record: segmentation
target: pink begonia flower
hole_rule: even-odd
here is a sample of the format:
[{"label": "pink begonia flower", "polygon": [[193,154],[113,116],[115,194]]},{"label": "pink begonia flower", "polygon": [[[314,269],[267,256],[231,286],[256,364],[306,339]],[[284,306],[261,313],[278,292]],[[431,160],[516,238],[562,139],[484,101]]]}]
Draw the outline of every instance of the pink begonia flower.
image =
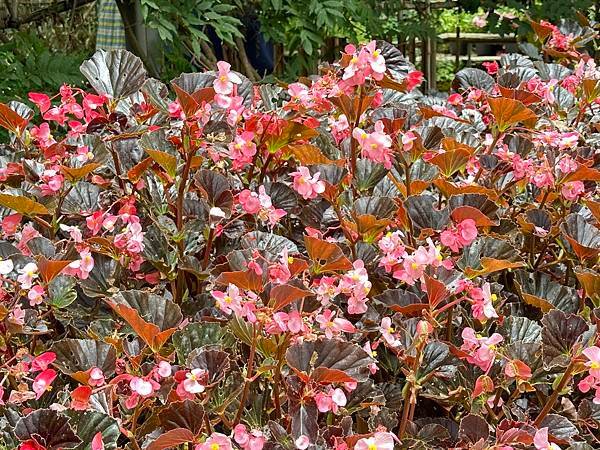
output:
[{"label": "pink begonia flower", "polygon": [[414,141],[417,140],[417,136],[411,131],[407,131],[407,132],[402,134],[401,140],[403,147],[404,151],[409,151],[413,148],[414,144]]},{"label": "pink begonia flower", "polygon": [[470,291],[470,295],[473,300],[472,307],[472,313],[474,318],[483,322],[489,319],[498,317],[493,305],[493,302],[497,299],[497,295],[491,293],[491,286],[487,281],[481,289],[476,288]]},{"label": "pink begonia flower", "polygon": [[53,369],[46,369],[37,375],[32,385],[32,389],[36,394],[36,399],[38,399],[47,391],[51,391],[51,385],[58,373]]},{"label": "pink begonia flower", "polygon": [[307,86],[301,83],[295,82],[297,83],[292,83],[288,85],[288,89],[287,91],[291,98],[291,100],[296,100],[302,102],[302,103],[310,99],[309,91]]},{"label": "pink begonia flower", "polygon": [[367,77],[371,77],[376,80],[381,80],[386,71],[385,60],[382,55],[380,50],[376,48],[376,41],[372,41],[362,47],[357,51],[356,47],[350,44],[345,47],[344,52],[350,56],[350,60],[344,70],[342,77],[343,82],[348,86],[356,86],[364,84]]},{"label": "pink begonia flower", "polygon": [[463,99],[462,95],[458,93],[450,94],[446,101],[451,105],[456,106],[462,105],[463,103]]},{"label": "pink begonia flower", "polygon": [[157,367],[157,372],[160,377],[164,378],[169,377],[172,373],[172,368],[170,363],[166,361],[162,360],[164,361],[160,361]]},{"label": "pink begonia flower", "polygon": [[364,266],[364,262],[361,259],[354,261],[352,270],[343,275],[339,283],[338,288],[340,292],[349,296],[348,303],[348,314],[362,314],[367,311],[367,306],[366,304],[367,296],[370,291],[372,284],[369,280],[367,271]]},{"label": "pink begonia flower", "polygon": [[75,243],[80,243],[83,241],[83,237],[81,231],[78,227],[74,226],[69,226],[64,224],[60,224],[59,228],[63,231],[67,232],[72,239],[73,239]]},{"label": "pink begonia flower", "polygon": [[414,71],[410,71],[406,79],[407,90],[410,91],[414,90],[414,89],[422,83],[424,79],[424,74],[420,71],[416,70]]},{"label": "pink begonia flower", "polygon": [[129,384],[133,392],[137,393],[139,396],[144,397],[151,395],[154,391],[153,384],[149,381],[139,377],[133,377]]},{"label": "pink begonia flower", "polygon": [[218,308],[226,314],[230,314],[233,312],[237,315],[241,315],[241,311],[242,307],[241,303],[243,299],[239,289],[236,285],[229,283],[226,293],[221,291],[211,291],[211,295],[215,298]]},{"label": "pink begonia flower", "polygon": [[43,182],[40,186],[43,196],[51,196],[57,193],[62,189],[64,180],[64,176],[56,170],[50,169],[44,171],[40,177],[40,180]]},{"label": "pink begonia flower", "polygon": [[197,368],[192,370],[186,374],[186,378],[183,382],[183,386],[186,391],[191,394],[196,394],[201,393],[205,390],[205,386],[198,381],[202,379],[206,376],[206,371],[202,369]]},{"label": "pink begonia flower", "polygon": [[234,170],[238,170],[242,168],[247,164],[251,164],[254,156],[257,152],[256,144],[253,141],[254,137],[254,133],[249,131],[244,131],[244,132],[236,136],[233,142],[228,145],[229,154],[228,155],[232,161]]},{"label": "pink begonia flower", "polygon": [[345,114],[341,114],[337,119],[334,117],[328,117],[328,123],[331,129],[331,133],[338,144],[345,138],[349,135],[350,125],[347,118]]},{"label": "pink begonia flower", "polygon": [[284,248],[279,259],[276,263],[269,266],[269,279],[272,283],[279,284],[285,284],[291,277],[291,273],[289,268],[289,264],[293,262],[293,257],[290,257],[288,253],[288,249]]},{"label": "pink begonia flower", "polygon": [[175,100],[175,101],[170,102],[167,109],[170,117],[176,119],[181,120],[185,119],[185,114],[179,102],[180,101]]},{"label": "pink begonia flower", "polygon": [[335,312],[326,308],[322,313],[317,315],[315,319],[318,324],[320,325],[320,329],[325,331],[326,337],[330,339],[335,335],[342,333],[340,332],[354,333],[356,330],[353,324],[347,320],[342,318],[335,318]]},{"label": "pink begonia flower", "polygon": [[440,248],[435,246],[431,238],[427,238],[428,247],[419,246],[412,255],[405,255],[401,266],[394,268],[393,277],[402,281],[410,285],[414,285],[415,281],[419,279],[423,276],[425,269],[429,266],[436,268],[442,266],[448,269],[452,269],[451,260],[444,260],[440,252]]},{"label": "pink begonia flower", "polygon": [[89,274],[94,268],[94,260],[89,249],[90,248],[86,248],[81,251],[79,260],[72,261],[63,271],[66,274],[79,277],[80,279],[84,280],[88,278]]},{"label": "pink begonia flower", "polygon": [[11,259],[4,259],[0,258],[0,275],[7,275],[13,271],[14,269],[14,264]]},{"label": "pink begonia flower", "polygon": [[257,430],[252,430],[248,433],[246,426],[242,424],[238,424],[234,429],[234,439],[236,443],[240,445],[243,450],[262,450],[266,441],[266,437],[261,431]]},{"label": "pink begonia flower", "polygon": [[20,223],[22,219],[22,214],[11,214],[6,216],[2,219],[1,224],[2,231],[5,237],[9,237],[15,235],[17,228]]},{"label": "pink begonia flower", "polygon": [[207,440],[203,443],[195,446],[195,450],[232,450],[232,444],[230,438],[222,434],[217,432],[213,432]]},{"label": "pink begonia flower", "polygon": [[48,122],[43,122],[38,126],[34,126],[30,129],[30,133],[31,137],[37,141],[42,148],[46,148],[55,143],[55,141],[52,136],[49,126]]},{"label": "pink begonia flower", "polygon": [[48,110],[42,114],[42,118],[45,120],[58,122],[57,123],[62,126],[66,123],[66,115],[64,109],[61,107],[53,107]]},{"label": "pink begonia flower", "polygon": [[34,306],[42,303],[45,295],[45,291],[43,286],[37,284],[33,286],[32,286],[27,295],[29,302],[30,306]]},{"label": "pink begonia flower", "polygon": [[103,372],[100,368],[96,367],[92,367],[89,371],[89,376],[88,383],[89,385],[94,387],[98,386],[102,386],[105,382],[105,378]]},{"label": "pink begonia flower", "polygon": [[465,219],[458,224],[457,224],[455,228],[444,230],[440,235],[440,240],[442,244],[450,248],[453,252],[457,252],[462,248],[472,243],[476,238],[478,234],[476,223],[473,219]]},{"label": "pink begonia flower", "polygon": [[563,185],[561,189],[561,193],[566,200],[571,201],[577,201],[580,196],[585,193],[585,187],[583,181],[571,181],[573,182],[568,182]]},{"label": "pink begonia flower", "polygon": [[308,448],[310,444],[310,440],[308,436],[304,435],[300,435],[295,441],[295,445],[298,450],[304,450]]},{"label": "pink begonia flower", "polygon": [[140,253],[144,250],[144,234],[142,230],[142,226],[137,222],[133,222],[128,224],[122,233],[116,235],[114,239],[114,243],[117,248],[127,250],[127,251],[135,254]]},{"label": "pink begonia flower", "polygon": [[466,359],[470,363],[476,365],[486,372],[491,368],[496,356],[496,345],[503,341],[504,339],[500,334],[496,333],[489,337],[484,337],[476,334],[472,328],[468,327],[463,330],[461,335],[464,341],[464,342],[460,349],[469,354]]},{"label": "pink begonia flower", "polygon": [[498,74],[499,66],[497,61],[493,61],[491,62],[483,62],[482,65],[486,70],[488,74],[493,75]]},{"label": "pink begonia flower", "polygon": [[237,74],[230,71],[231,65],[224,61],[217,62],[218,72],[217,76],[213,83],[213,88],[217,94],[226,95],[230,95],[233,91],[233,84],[241,84],[242,82],[241,78]]},{"label": "pink begonia flower", "polygon": [[24,267],[18,270],[20,275],[17,277],[17,281],[19,282],[22,289],[27,290],[31,288],[33,284],[33,280],[38,277],[38,268],[36,264],[31,262],[32,263],[27,263]]},{"label": "pink begonia flower", "polygon": [[384,123],[379,119],[375,124],[373,133],[367,133],[360,128],[354,128],[352,135],[358,142],[361,148],[361,151],[364,157],[378,163],[383,164],[386,169],[391,169],[392,165],[392,155],[391,150],[392,140],[384,131]]},{"label": "pink begonia flower", "polygon": [[32,360],[30,370],[33,372],[42,371],[46,370],[49,366],[51,364],[56,360],[56,353],[52,352],[44,352],[36,357]]},{"label": "pink begonia flower", "polygon": [[580,164],[568,155],[564,155],[560,160],[558,164],[558,166],[560,170],[563,174],[567,174],[575,172],[578,168]]},{"label": "pink begonia flower", "polygon": [[319,181],[320,173],[316,172],[312,177],[309,170],[306,166],[303,166],[298,167],[298,171],[290,173],[293,178],[293,188],[306,200],[316,198],[317,196],[325,191],[325,185],[323,181]]},{"label": "pink begonia flower", "polygon": [[329,276],[323,276],[321,279],[314,281],[317,286],[317,298],[323,306],[327,306],[336,295],[340,294],[336,284],[337,282],[337,278]]},{"label": "pink begonia flower", "polygon": [[91,450],[104,450],[104,445],[101,432],[97,432],[92,440],[91,446]]},{"label": "pink begonia flower", "polygon": [[600,348],[596,346],[592,346],[587,348],[582,352],[584,356],[586,356],[588,360],[585,364],[589,369],[589,373],[596,378],[600,379]]},{"label": "pink begonia flower", "polygon": [[548,440],[548,427],[544,427],[536,431],[533,442],[536,450],[560,450],[560,446],[554,443],[550,443]]},{"label": "pink begonia flower", "polygon": [[315,400],[317,407],[320,412],[325,413],[331,411],[335,414],[338,412],[339,408],[345,406],[347,402],[347,399],[344,392],[341,389],[337,388],[336,389],[330,388],[329,392],[326,393],[320,392],[315,395]]},{"label": "pink begonia flower", "polygon": [[30,92],[28,95],[29,100],[37,106],[41,113],[45,113],[49,109],[51,105],[51,101],[48,95],[42,93],[38,93]]},{"label": "pink begonia flower", "polygon": [[246,189],[241,191],[238,196],[238,200],[244,211],[249,214],[255,214],[259,211],[261,207],[259,199],[258,194],[250,191],[251,190]]},{"label": "pink begonia flower", "polygon": [[238,201],[245,213],[252,214],[257,214],[261,221],[269,223],[269,225],[273,226],[279,222],[279,220],[287,214],[283,209],[278,209],[273,207],[271,197],[266,192],[265,188],[262,184],[258,190],[258,194],[247,189],[240,192],[238,196]]},{"label": "pink begonia flower", "polygon": [[384,317],[381,322],[379,329],[379,331],[384,339],[390,346],[395,347],[400,346],[400,341],[394,336],[395,330],[392,325],[392,321],[390,317]]},{"label": "pink begonia flower", "polygon": [[387,432],[375,432],[372,437],[367,438],[363,438],[358,440],[354,447],[354,450],[393,450],[395,442],[394,437],[391,433]]}]

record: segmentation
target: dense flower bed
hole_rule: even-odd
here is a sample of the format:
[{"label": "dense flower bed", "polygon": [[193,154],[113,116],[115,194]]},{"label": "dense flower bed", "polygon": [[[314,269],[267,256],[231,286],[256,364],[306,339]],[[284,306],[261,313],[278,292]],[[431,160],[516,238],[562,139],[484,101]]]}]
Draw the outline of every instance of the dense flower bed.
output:
[{"label": "dense flower bed", "polygon": [[22,103],[0,104],[0,125],[10,131],[10,141],[0,148],[1,216],[0,268],[1,434],[5,447],[24,450],[90,448],[244,450],[326,448],[368,450],[400,448],[553,449],[598,448],[600,417],[600,347],[597,330],[600,313],[600,201],[600,69],[581,48],[597,35],[592,26],[560,28],[534,23],[542,54],[529,45],[530,58],[510,53],[483,70],[468,68],[458,73],[450,96],[424,96],[417,90],[423,78],[390,43],[372,42],[362,47],[347,46],[339,62],[322,67],[320,75],[285,86],[252,84],[220,61],[217,71],[180,75],[169,87],[147,76],[138,58],[124,51],[98,53],[81,67],[95,94],[64,86],[57,95],[29,94],[35,110]]}]

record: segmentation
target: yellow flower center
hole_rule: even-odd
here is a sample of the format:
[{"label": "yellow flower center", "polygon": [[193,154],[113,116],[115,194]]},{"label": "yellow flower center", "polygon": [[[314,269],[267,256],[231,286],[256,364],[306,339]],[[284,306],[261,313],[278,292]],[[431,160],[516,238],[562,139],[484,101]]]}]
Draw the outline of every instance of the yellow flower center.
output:
[{"label": "yellow flower center", "polygon": [[591,369],[600,369],[600,362],[593,361],[590,366]]},{"label": "yellow flower center", "polygon": [[220,444],[214,443],[212,444],[211,445],[211,450],[219,450],[220,446],[218,445]]},{"label": "yellow flower center", "polygon": [[373,56],[376,57],[378,57],[380,54],[381,53],[379,49],[377,49],[373,52]]},{"label": "yellow flower center", "polygon": [[416,269],[420,266],[416,263],[414,262],[412,264],[411,262],[411,267],[412,269]]},{"label": "yellow flower center", "polygon": [[227,304],[231,304],[232,302],[232,298],[229,296],[227,296],[224,298],[224,302]]},{"label": "yellow flower center", "polygon": [[293,264],[294,262],[294,258],[290,256],[288,256],[287,260],[288,264]]},{"label": "yellow flower center", "polygon": [[358,58],[355,56],[353,57],[352,57],[350,62],[353,64],[356,64],[358,62]]},{"label": "yellow flower center", "polygon": [[490,296],[492,302],[496,301],[498,297],[497,296],[496,294],[491,294],[491,298]]},{"label": "yellow flower center", "polygon": [[369,443],[368,448],[368,450],[377,450],[377,445],[373,443]]}]

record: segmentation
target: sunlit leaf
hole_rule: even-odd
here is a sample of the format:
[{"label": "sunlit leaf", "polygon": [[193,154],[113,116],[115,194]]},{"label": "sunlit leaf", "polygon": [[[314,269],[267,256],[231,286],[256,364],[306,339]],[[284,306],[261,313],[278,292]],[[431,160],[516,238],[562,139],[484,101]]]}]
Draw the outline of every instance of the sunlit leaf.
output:
[{"label": "sunlit leaf", "polygon": [[23,196],[17,196],[0,193],[0,205],[13,210],[24,215],[30,216],[41,215],[46,215],[50,214],[47,208],[43,205],[35,201]]},{"label": "sunlit leaf", "polygon": [[504,132],[512,126],[522,122],[526,127],[533,127],[538,118],[536,114],[521,102],[517,100],[507,98],[499,97],[494,98],[490,97],[488,101],[491,111],[501,132]]}]

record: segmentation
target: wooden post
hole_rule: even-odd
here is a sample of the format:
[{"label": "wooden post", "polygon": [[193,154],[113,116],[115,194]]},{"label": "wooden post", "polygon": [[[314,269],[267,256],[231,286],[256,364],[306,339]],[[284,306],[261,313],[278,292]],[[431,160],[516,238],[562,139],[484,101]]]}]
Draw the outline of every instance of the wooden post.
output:
[{"label": "wooden post", "polygon": [[437,89],[437,35],[435,35],[429,38],[430,47],[429,50],[429,72],[430,72],[428,80],[429,88],[430,92],[438,90]]},{"label": "wooden post", "polygon": [[460,55],[461,51],[460,32],[460,26],[457,25],[456,30],[455,51],[456,51],[455,58],[455,72],[458,72],[460,69]]}]

